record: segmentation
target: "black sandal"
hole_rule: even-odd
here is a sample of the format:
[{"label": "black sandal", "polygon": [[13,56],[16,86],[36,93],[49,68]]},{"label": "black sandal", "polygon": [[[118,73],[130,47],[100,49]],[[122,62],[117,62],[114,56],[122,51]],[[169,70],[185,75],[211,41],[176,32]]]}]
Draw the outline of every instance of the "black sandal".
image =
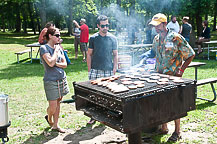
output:
[{"label": "black sandal", "polygon": [[51,128],[53,125],[53,123],[50,123],[48,120],[48,115],[46,115],[45,118],[47,122],[50,126]]},{"label": "black sandal", "polygon": [[173,134],[169,137],[168,142],[175,142],[181,139],[181,136],[175,132],[173,132]]}]

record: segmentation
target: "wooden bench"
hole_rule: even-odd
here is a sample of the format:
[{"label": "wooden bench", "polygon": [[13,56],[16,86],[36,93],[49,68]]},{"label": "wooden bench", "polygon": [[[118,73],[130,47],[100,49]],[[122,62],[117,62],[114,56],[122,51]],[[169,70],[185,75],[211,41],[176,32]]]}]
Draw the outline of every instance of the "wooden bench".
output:
[{"label": "wooden bench", "polygon": [[[21,55],[29,52],[29,58],[31,58],[31,53],[31,49],[28,49],[14,53],[17,55],[17,61],[19,64],[19,56]],[[33,52],[34,50],[35,49],[32,50]]]},{"label": "wooden bench", "polygon": [[199,99],[205,100],[210,102],[214,102],[216,99],[216,94],[215,89],[213,84],[217,82],[217,78],[207,78],[209,79],[205,79],[199,80],[197,81],[196,86],[201,86],[202,85],[209,84],[210,82],[212,90],[214,94],[214,98],[211,100],[203,98],[197,97]]},{"label": "wooden bench", "polygon": [[[208,50],[208,47],[203,47],[200,49],[207,50]],[[209,47],[210,52],[211,50],[212,49],[216,49],[216,47]],[[192,48],[195,50],[198,50],[198,48],[196,47]]]},{"label": "wooden bench", "polygon": [[217,59],[217,50],[209,50],[212,52],[216,52],[216,61]]}]

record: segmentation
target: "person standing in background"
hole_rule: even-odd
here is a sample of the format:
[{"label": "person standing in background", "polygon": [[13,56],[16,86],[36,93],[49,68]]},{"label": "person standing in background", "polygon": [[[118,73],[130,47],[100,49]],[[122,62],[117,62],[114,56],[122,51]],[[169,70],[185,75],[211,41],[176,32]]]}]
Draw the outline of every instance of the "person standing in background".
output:
[{"label": "person standing in background", "polygon": [[83,56],[83,62],[86,62],[87,48],[87,46],[89,38],[89,28],[86,24],[86,20],[85,19],[81,19],[80,22],[80,26],[74,19],[73,22],[77,28],[79,28],[81,32],[80,35],[80,45]]},{"label": "person standing in background", "polygon": [[60,101],[62,100],[63,96],[70,92],[69,91],[69,90],[67,82],[66,75],[65,71],[63,69],[67,67],[67,65],[65,57],[63,51],[59,45],[56,44],[60,43],[60,34],[59,29],[52,27],[48,28],[46,35],[47,43],[47,44],[41,46],[40,49],[40,55],[44,68],[45,73],[43,78],[44,84],[44,88],[47,100],[49,104],[48,108],[47,109],[47,114],[45,118],[47,122],[52,128],[52,129],[65,134],[65,130],[61,128],[58,124],[60,109]]},{"label": "person standing in background", "polygon": [[68,50],[65,50],[62,45],[63,39],[60,39],[60,41],[58,45],[61,47],[64,53],[64,55],[66,59],[67,65],[72,64],[74,63],[71,63],[70,58],[69,60],[68,53],[67,55]]},{"label": "person standing in background", "polygon": [[168,27],[169,31],[173,31],[174,32],[179,33],[180,29],[180,27],[178,21],[177,23],[176,16],[171,16],[171,20],[167,25],[167,29]]},{"label": "person standing in background", "polygon": [[[78,55],[78,47],[80,44],[80,32],[81,32],[79,28],[78,27],[74,27],[73,33],[74,37],[74,41],[75,55],[75,59],[77,59]],[[81,48],[81,47],[80,46],[80,48]]]},{"label": "person standing in background", "polygon": [[151,42],[153,43],[154,38],[158,33],[156,31],[155,27],[152,27],[151,36]]},{"label": "person standing in background", "polygon": [[191,24],[188,23],[189,17],[183,17],[182,22],[184,23],[181,25],[180,32],[179,33],[184,37],[187,42],[189,42],[190,38],[190,34],[192,30],[192,28]]},{"label": "person standing in background", "polygon": [[149,24],[151,21],[151,19],[147,21],[145,29],[146,36],[146,40],[143,42],[146,44],[152,44],[151,38],[152,36],[151,37],[152,27],[153,29],[152,25],[149,25]]},{"label": "person standing in background", "polygon": [[46,44],[47,42],[45,35],[46,35],[48,28],[52,27],[55,25],[51,22],[48,22],[45,26],[43,30],[41,32],[38,39],[38,42],[42,45]]},{"label": "person standing in background", "polygon": [[[89,46],[87,56],[88,76],[89,80],[92,80],[103,77],[108,77],[114,75],[115,75],[117,68],[117,59],[118,55],[117,44],[117,40],[115,36],[108,32],[109,26],[108,17],[104,15],[100,15],[97,19],[97,26],[99,30],[100,31],[91,36],[89,42]],[[95,122],[95,120],[91,119],[87,124],[91,124]]]}]

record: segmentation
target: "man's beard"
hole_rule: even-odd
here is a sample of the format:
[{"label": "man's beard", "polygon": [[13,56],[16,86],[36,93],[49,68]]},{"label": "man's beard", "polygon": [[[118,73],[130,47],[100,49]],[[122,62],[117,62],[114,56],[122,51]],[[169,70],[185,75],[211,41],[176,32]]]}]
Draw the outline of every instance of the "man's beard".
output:
[{"label": "man's beard", "polygon": [[103,30],[102,33],[107,34],[108,30]]}]

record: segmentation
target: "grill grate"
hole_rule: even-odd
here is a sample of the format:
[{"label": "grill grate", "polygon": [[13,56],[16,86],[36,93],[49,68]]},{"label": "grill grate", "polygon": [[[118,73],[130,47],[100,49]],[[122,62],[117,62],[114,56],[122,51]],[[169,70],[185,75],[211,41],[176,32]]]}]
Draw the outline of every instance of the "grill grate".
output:
[{"label": "grill grate", "polygon": [[[161,91],[165,91],[165,90],[177,87],[184,85],[186,85],[190,84],[194,82],[194,80],[187,79],[183,79],[184,81],[184,83],[175,83],[171,81],[169,81],[169,83],[165,85],[159,85],[156,83],[149,83],[145,81],[145,87],[127,91],[128,92],[116,93],[118,94],[113,93],[109,90],[106,88],[101,86],[93,85],[90,82],[90,81],[75,83],[74,83],[75,85],[88,91],[96,91],[96,92],[106,96],[106,97],[110,97],[110,98],[115,100],[120,101],[133,98],[135,97],[136,99],[139,95],[144,94],[141,96],[147,95],[145,94],[149,95],[151,91],[151,93],[156,93]],[[121,83],[120,78],[118,79],[120,80],[116,80],[113,82]],[[140,79],[135,79],[132,81],[137,81]]]}]

